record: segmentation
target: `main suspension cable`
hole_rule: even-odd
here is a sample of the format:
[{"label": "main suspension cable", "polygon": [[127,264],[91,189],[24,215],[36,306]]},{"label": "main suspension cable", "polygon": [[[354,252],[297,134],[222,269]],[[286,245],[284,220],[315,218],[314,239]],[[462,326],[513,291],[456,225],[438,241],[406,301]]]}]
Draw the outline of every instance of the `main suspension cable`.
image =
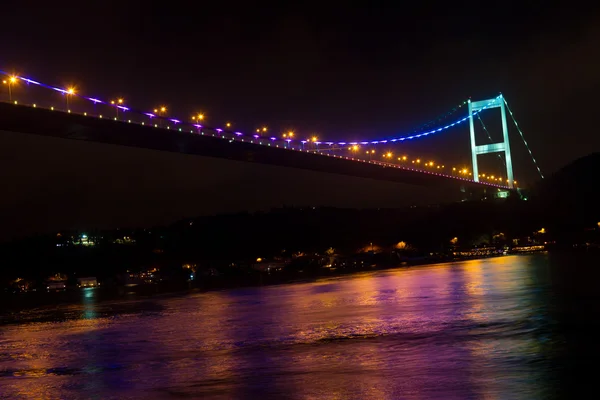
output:
[{"label": "main suspension cable", "polygon": [[512,111],[509,106],[505,98],[504,97],[504,102],[515,125],[525,145],[538,172],[542,179],[544,179],[544,175],[543,175],[539,166],[527,142],[524,137],[524,135],[517,122]]}]

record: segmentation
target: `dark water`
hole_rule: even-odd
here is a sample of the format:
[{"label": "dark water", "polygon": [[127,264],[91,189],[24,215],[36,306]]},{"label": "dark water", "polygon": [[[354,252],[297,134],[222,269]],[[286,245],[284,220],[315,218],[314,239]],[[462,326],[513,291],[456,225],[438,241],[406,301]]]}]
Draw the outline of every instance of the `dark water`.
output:
[{"label": "dark water", "polygon": [[94,290],[82,291],[81,304],[22,312],[22,323],[0,326],[0,398],[103,399],[221,398],[226,399],[276,398],[281,399],[524,399],[583,397],[587,390],[597,386],[599,291],[596,271],[600,262],[585,256],[547,255],[515,256],[362,274],[308,283],[231,290],[149,300],[98,303]]}]

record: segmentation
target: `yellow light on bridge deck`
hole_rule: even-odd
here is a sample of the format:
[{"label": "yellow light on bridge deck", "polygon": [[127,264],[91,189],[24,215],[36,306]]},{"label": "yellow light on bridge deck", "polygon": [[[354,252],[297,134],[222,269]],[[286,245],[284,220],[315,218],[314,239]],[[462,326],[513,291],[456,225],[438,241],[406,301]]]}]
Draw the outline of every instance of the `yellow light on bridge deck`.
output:
[{"label": "yellow light on bridge deck", "polygon": [[17,82],[17,78],[15,76],[11,76],[9,79],[10,83],[15,83]]},{"label": "yellow light on bridge deck", "polygon": [[227,122],[226,125],[226,127],[229,127],[227,128],[231,127],[231,123]]},{"label": "yellow light on bridge deck", "polygon": [[72,87],[67,89],[67,94],[71,95],[75,94],[75,89]]}]

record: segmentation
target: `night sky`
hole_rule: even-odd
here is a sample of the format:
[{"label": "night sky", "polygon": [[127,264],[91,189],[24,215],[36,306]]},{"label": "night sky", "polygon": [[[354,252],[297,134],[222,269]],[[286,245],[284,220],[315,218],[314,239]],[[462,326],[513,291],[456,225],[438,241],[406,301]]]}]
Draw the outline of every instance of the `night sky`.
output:
[{"label": "night sky", "polygon": [[[186,4],[106,0],[101,2],[61,1],[50,2],[24,1],[3,4],[0,32],[1,41],[0,68],[55,85],[76,85],[80,92],[101,98],[124,97],[129,105],[146,110],[165,103],[174,117],[185,119],[195,112],[205,112],[208,124],[219,126],[230,120],[237,129],[248,132],[265,124],[276,134],[291,129],[304,138],[316,133],[323,140],[375,139],[408,133],[471,96],[473,100],[491,98],[502,92],[510,104],[543,171],[548,175],[575,159],[600,150],[600,136],[595,129],[596,97],[600,84],[600,12],[582,7],[552,8],[542,1],[469,3],[463,7],[453,2],[426,4],[419,2],[364,3],[369,7],[354,8],[347,2],[263,4],[256,2],[195,2]],[[468,124],[437,137],[388,149],[412,155],[421,155],[449,165],[469,164]],[[70,146],[58,146],[53,160],[48,156],[28,170],[14,174],[5,158],[2,166],[9,195],[0,206],[18,214],[29,209],[21,203],[23,179],[52,168],[56,160],[69,156]],[[515,131],[511,129],[516,178],[531,184],[539,177]],[[77,226],[83,220],[61,209],[59,202],[47,206],[59,211],[55,221],[34,227],[33,218],[19,233],[53,228],[64,217],[68,226]],[[242,206],[212,207],[199,201],[202,212],[191,207],[181,211],[197,214],[238,209]],[[9,135],[3,138],[4,152],[12,152],[20,142]],[[103,174],[128,174],[110,163],[102,166]],[[29,196],[39,193],[41,182],[28,180]],[[306,185],[315,177],[294,172],[300,185]],[[53,185],[64,185],[58,193],[77,192],[67,180]],[[4,226],[12,233],[18,221],[15,216]],[[138,155],[131,163],[146,164],[148,156]],[[271,193],[255,201],[268,205]],[[206,198],[206,187],[191,195]],[[161,223],[180,214],[156,217]],[[150,210],[142,216],[145,222],[154,215]],[[175,165],[164,159],[166,171]],[[384,197],[391,186],[376,193]],[[103,210],[114,217],[116,208]],[[326,205],[326,196],[317,200]]]}]

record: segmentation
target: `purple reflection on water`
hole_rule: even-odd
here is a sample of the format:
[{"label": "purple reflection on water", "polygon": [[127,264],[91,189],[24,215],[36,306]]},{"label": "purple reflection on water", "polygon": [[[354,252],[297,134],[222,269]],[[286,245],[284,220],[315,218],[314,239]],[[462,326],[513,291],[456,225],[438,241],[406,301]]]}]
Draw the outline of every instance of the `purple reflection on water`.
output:
[{"label": "purple reflection on water", "polygon": [[[416,399],[545,398],[554,390],[563,370],[559,354],[565,354],[566,344],[556,324],[562,323],[548,306],[560,292],[553,290],[554,280],[540,272],[547,271],[547,257],[504,257],[376,272],[296,284],[248,288],[153,299],[104,303],[95,298],[99,291],[76,292],[83,299],[75,304],[19,313],[20,322],[1,327],[0,385],[6,398],[79,398],[164,398],[165,391],[190,398],[260,398],[287,398],[291,392],[294,398]],[[591,328],[598,312],[595,308],[586,310],[582,329]],[[585,345],[581,350],[596,358],[598,347]]]}]

